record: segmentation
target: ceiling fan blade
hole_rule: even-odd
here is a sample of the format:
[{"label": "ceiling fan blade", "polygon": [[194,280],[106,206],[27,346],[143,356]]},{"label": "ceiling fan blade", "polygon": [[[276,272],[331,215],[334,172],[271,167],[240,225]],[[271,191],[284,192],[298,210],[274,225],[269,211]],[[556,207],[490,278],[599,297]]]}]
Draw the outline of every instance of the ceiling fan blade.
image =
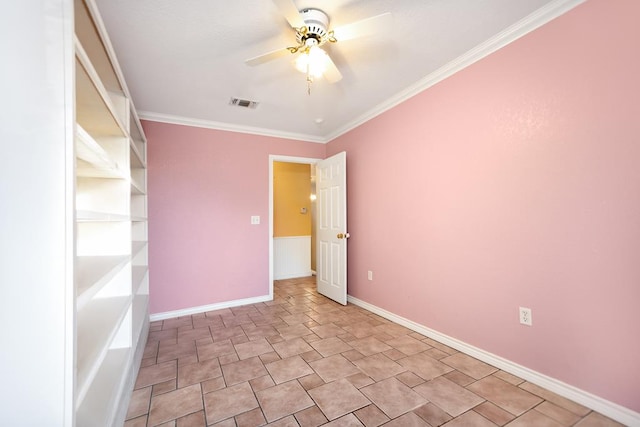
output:
[{"label": "ceiling fan blade", "polygon": [[374,16],[333,29],[333,35],[338,42],[352,39],[358,37],[370,35],[378,33],[383,33],[390,29],[392,21],[392,14],[389,12]]},{"label": "ceiling fan blade", "polygon": [[279,10],[284,16],[285,18],[293,28],[300,28],[305,26],[304,20],[301,17],[297,7],[293,1],[294,0],[272,0]]},{"label": "ceiling fan blade", "polygon": [[280,58],[289,54],[289,50],[286,48],[283,48],[276,50],[245,60],[245,64],[251,66],[255,66],[260,65],[273,60]]},{"label": "ceiling fan blade", "polygon": [[342,79],[342,75],[335,64],[331,58],[327,54],[326,63],[326,69],[324,75],[328,82],[332,83],[336,83]]}]

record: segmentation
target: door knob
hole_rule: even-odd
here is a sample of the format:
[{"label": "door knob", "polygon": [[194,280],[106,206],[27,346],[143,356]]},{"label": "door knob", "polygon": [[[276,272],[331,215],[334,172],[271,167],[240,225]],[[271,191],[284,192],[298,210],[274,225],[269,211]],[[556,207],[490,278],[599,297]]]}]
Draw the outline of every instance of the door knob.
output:
[{"label": "door knob", "polygon": [[337,236],[338,239],[343,239],[345,237],[343,233],[339,233]]},{"label": "door knob", "polygon": [[338,239],[348,239],[350,236],[350,234],[348,233],[339,233],[337,236]]}]

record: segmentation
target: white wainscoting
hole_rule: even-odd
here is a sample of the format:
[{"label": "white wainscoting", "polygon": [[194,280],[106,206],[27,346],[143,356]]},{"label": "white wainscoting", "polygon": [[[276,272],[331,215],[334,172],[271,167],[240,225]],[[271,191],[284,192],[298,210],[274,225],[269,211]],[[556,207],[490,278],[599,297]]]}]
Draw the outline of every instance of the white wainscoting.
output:
[{"label": "white wainscoting", "polygon": [[277,280],[310,276],[312,275],[311,266],[311,236],[292,236],[290,237],[273,237],[273,244],[274,262],[273,269],[274,279]]}]

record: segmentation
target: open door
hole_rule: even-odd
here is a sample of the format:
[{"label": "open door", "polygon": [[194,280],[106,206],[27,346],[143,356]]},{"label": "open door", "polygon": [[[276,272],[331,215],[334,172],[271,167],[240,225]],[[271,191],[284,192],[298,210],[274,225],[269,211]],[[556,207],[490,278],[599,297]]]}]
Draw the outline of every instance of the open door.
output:
[{"label": "open door", "polygon": [[316,164],[317,223],[317,291],[341,304],[346,305],[347,301],[347,240],[349,236],[346,226],[346,212],[347,208],[346,197],[346,152],[341,152]]}]

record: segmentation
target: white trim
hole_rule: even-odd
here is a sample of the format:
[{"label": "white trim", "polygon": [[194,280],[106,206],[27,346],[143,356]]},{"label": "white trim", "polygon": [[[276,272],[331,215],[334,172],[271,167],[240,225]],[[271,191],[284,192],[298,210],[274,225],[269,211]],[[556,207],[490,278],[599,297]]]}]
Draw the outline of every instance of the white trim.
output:
[{"label": "white trim", "polygon": [[248,298],[228,301],[206,305],[171,311],[152,314],[150,316],[150,320],[151,322],[189,315],[197,314],[205,312],[246,305],[254,304],[272,300],[273,299],[272,295],[261,296]]},{"label": "white trim", "polygon": [[447,78],[502,48],[572,9],[587,0],[556,0],[547,4],[526,17],[519,21],[426,76],[414,84],[401,91],[325,137],[328,142],[350,131]]},{"label": "white trim", "polygon": [[640,426],[640,414],[632,410],[607,400],[548,376],[456,339],[414,322],[352,296],[348,296],[348,302],[363,308],[371,312],[464,353],[500,369],[546,389],[589,408],[628,426]]},{"label": "white trim", "polygon": [[445,79],[502,48],[534,30],[544,25],[587,0],[556,0],[549,3],[492,37],[426,76],[417,82],[396,94],[339,128],[325,135],[312,135],[283,132],[273,129],[259,128],[205,120],[182,117],[145,111],[139,111],[140,118],[147,120],[252,134],[319,143],[327,143],[365,123]]},{"label": "white trim", "polygon": [[325,143],[329,141],[322,136],[285,132],[272,129],[254,127],[214,121],[184,117],[146,111],[139,111],[138,114],[141,119],[151,121],[174,124],[196,127],[248,134],[286,139],[289,139],[315,143]]}]

